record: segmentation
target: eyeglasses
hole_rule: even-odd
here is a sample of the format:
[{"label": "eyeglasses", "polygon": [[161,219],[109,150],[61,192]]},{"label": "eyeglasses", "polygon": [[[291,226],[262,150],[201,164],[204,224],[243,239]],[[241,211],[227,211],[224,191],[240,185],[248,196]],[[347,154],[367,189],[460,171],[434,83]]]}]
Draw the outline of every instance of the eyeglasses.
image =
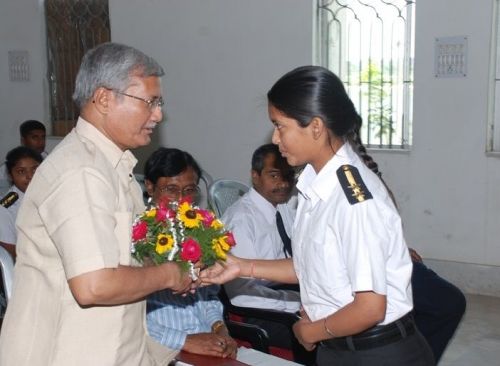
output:
[{"label": "eyeglasses", "polygon": [[106,89],[111,90],[118,94],[122,95],[139,100],[147,104],[149,109],[152,110],[157,107],[161,108],[164,104],[164,101],[162,97],[153,97],[153,98],[149,100],[136,96],[119,91],[111,88]]},{"label": "eyeglasses", "polygon": [[170,197],[173,198],[177,199],[182,196],[183,197],[195,197],[199,195],[200,193],[200,189],[198,186],[194,186],[186,187],[182,189],[177,186],[167,186],[159,189],[160,194],[165,194]]}]

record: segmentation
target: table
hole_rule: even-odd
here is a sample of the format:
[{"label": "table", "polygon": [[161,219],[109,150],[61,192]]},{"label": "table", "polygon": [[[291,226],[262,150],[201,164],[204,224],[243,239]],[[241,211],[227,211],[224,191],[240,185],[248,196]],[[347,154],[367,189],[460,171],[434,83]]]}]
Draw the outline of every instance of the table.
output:
[{"label": "table", "polygon": [[246,364],[241,362],[234,359],[225,359],[216,357],[200,355],[193,354],[182,351],[176,356],[177,360],[196,366],[249,366]]},{"label": "table", "polygon": [[247,366],[251,365],[258,366],[302,366],[297,363],[290,361],[268,354],[260,352],[256,350],[243,347],[238,348],[238,357],[241,361],[230,359],[224,359],[210,356],[196,355],[181,351],[177,356],[176,359],[190,365],[199,366]]}]

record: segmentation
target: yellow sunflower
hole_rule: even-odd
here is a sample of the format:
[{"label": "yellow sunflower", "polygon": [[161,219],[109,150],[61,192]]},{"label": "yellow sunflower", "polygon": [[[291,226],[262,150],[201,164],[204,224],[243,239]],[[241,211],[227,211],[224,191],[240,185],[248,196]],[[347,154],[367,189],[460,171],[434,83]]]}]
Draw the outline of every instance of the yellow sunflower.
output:
[{"label": "yellow sunflower", "polygon": [[172,236],[171,235],[159,234],[157,237],[156,245],[155,250],[158,254],[162,254],[172,249],[174,241]]},{"label": "yellow sunflower", "polygon": [[153,209],[146,211],[145,214],[146,217],[155,217],[156,215],[156,208],[153,208]]},{"label": "yellow sunflower", "polygon": [[178,212],[179,218],[183,224],[186,228],[194,228],[199,227],[203,218],[201,214],[194,210],[188,202],[184,202],[179,205]]}]

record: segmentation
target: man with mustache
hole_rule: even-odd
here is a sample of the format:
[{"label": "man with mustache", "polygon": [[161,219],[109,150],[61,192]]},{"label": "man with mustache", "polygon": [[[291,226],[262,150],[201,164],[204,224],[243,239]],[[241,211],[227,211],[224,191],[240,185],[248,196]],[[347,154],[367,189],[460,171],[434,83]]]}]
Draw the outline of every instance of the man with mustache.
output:
[{"label": "man with mustache", "polygon": [[[272,259],[278,259],[290,257],[292,253],[287,240],[290,235],[295,212],[293,204],[289,202],[294,185],[294,170],[281,155],[276,145],[266,144],[256,149],[252,157],[251,175],[253,188],[227,209],[223,216],[222,220],[233,233],[237,244],[230,253],[243,258]],[[232,304],[239,306],[279,310],[290,312],[297,312],[300,307],[300,297],[297,286],[295,290],[285,289],[279,284],[259,279],[239,278],[232,281],[224,286]],[[258,325],[268,332],[272,344],[281,347],[290,348],[290,335],[285,325],[254,319],[247,319],[247,321]],[[282,229],[278,227],[278,221],[282,222]]]}]

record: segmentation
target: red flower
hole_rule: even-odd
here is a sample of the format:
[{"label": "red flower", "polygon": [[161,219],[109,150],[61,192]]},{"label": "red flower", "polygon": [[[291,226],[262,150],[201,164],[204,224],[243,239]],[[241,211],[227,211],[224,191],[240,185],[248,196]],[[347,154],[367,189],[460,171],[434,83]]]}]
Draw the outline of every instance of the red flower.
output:
[{"label": "red flower", "polygon": [[235,246],[236,242],[234,237],[232,233],[233,232],[227,232],[226,235],[226,240],[225,238],[226,243],[232,247]]},{"label": "red flower", "polygon": [[197,211],[201,214],[202,218],[202,222],[205,227],[210,227],[215,217],[211,211],[201,209]]},{"label": "red flower", "polygon": [[161,222],[166,220],[167,219],[172,219],[174,218],[176,214],[174,210],[169,207],[169,202],[167,197],[164,201],[163,199],[158,206],[156,210],[156,214],[155,218],[156,222]]},{"label": "red flower", "polygon": [[160,222],[165,221],[168,212],[168,208],[165,207],[160,205],[156,210],[156,214],[155,219],[156,222]]},{"label": "red flower", "polygon": [[144,239],[146,236],[148,229],[147,223],[144,221],[139,221],[133,226],[132,231],[132,237],[133,241],[138,241]]},{"label": "red flower", "polygon": [[191,238],[188,238],[187,240],[183,242],[181,251],[180,256],[182,260],[196,262],[200,259],[202,253],[201,252],[201,248],[198,242]]}]

